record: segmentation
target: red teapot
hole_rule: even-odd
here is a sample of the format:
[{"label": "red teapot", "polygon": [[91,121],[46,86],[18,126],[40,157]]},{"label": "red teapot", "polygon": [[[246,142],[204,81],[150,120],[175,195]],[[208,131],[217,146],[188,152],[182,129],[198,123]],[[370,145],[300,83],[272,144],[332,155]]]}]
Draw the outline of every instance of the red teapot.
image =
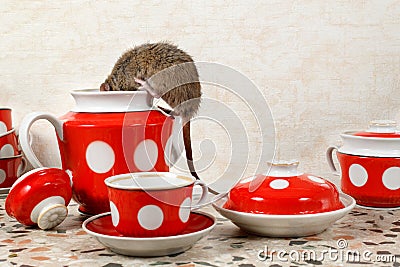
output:
[{"label": "red teapot", "polygon": [[151,97],[144,91],[130,91],[100,92],[96,90],[77,90],[70,92],[77,105],[71,111],[59,118],[50,114],[37,112],[29,114],[24,118],[20,126],[19,135],[21,147],[28,161],[36,168],[43,166],[39,161],[33,151],[29,141],[29,133],[31,125],[37,120],[42,119],[48,120],[54,127],[56,131],[63,169],[71,176],[73,199],[80,204],[79,211],[88,214],[97,214],[109,211],[109,204],[106,186],[103,181],[108,177],[119,174],[132,172],[151,171],[168,172],[170,167],[177,159],[177,155],[180,155],[182,146],[173,145],[179,138],[178,134],[181,126],[180,118],[175,118],[152,106]]}]

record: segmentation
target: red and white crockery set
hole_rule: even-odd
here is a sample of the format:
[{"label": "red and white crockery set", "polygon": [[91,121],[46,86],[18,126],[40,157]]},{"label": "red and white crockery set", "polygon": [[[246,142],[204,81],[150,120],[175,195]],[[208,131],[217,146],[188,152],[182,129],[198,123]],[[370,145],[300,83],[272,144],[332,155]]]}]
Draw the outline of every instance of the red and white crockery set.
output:
[{"label": "red and white crockery set", "polygon": [[[392,208],[400,206],[400,134],[396,129],[396,123],[392,121],[372,121],[369,128],[365,131],[349,131],[345,132],[340,135],[343,141],[343,145],[339,147],[333,146],[327,149],[327,157],[329,165],[336,174],[341,174],[341,187],[342,191],[354,197],[359,205],[380,208]],[[335,150],[340,166],[340,173],[335,166],[333,159],[333,153]]]},{"label": "red and white crockery set", "polygon": [[[83,228],[101,242],[122,254],[133,255],[143,253],[139,247],[129,251],[124,250],[124,242],[151,242],[160,238],[170,245],[169,238],[181,236],[185,242],[211,230],[215,224],[215,217],[195,214],[197,231],[187,234],[186,230],[191,229],[193,187],[199,184],[202,188],[202,195],[197,205],[204,203],[208,190],[205,184],[191,177],[169,173],[169,166],[174,163],[181,147],[174,142],[181,126],[179,120],[149,106],[149,97],[146,92],[99,92],[95,90],[80,90],[72,92],[77,107],[60,118],[44,113],[33,113],[26,116],[20,126],[20,144],[28,160],[36,169],[25,174],[16,181],[5,184],[12,187],[6,200],[6,212],[25,225],[37,225],[42,229],[48,229],[56,226],[64,220],[67,214],[67,206],[72,196],[78,202],[81,213],[100,214],[85,221]],[[256,234],[274,236],[299,236],[313,234],[323,231],[338,219],[346,215],[355,205],[354,197],[359,205],[377,207],[400,207],[400,135],[392,122],[375,121],[366,132],[346,132],[341,135],[344,144],[340,147],[330,147],[327,152],[329,166],[338,174],[333,159],[333,152],[337,151],[341,172],[341,188],[345,194],[339,193],[334,184],[320,177],[300,172],[296,161],[281,161],[271,163],[266,173],[241,180],[226,196],[218,197],[213,205],[217,211],[245,230]],[[62,163],[62,169],[44,168],[32,150],[29,135],[32,124],[39,119],[46,119],[55,127]],[[11,126],[7,109],[0,109],[0,146],[9,145],[0,154],[0,187],[2,182],[2,168],[7,168],[7,176],[17,178],[18,165],[24,169],[26,165],[18,151],[18,142],[11,137],[1,139],[9,134],[15,134]],[[3,163],[9,167],[2,167],[2,155],[4,151],[18,164]],[[298,222],[298,226],[286,224],[283,220]],[[159,251],[163,255],[168,253]]]}]

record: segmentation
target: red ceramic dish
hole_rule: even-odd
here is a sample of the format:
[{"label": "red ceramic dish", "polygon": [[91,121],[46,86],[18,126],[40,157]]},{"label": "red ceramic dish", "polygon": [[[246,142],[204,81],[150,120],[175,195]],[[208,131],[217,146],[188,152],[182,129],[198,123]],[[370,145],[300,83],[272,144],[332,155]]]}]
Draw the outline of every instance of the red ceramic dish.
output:
[{"label": "red ceramic dish", "polygon": [[269,175],[261,175],[256,178],[262,180],[262,182],[255,191],[250,190],[254,180],[248,181],[244,180],[234,187],[229,193],[228,199],[223,208],[238,211],[259,214],[291,215],[319,213],[337,210],[344,207],[339,198],[339,194],[336,188],[332,183],[314,175],[297,173],[297,162],[273,164]]},{"label": "red ceramic dish", "polygon": [[29,226],[38,224],[39,228],[46,229],[52,228],[62,222],[65,218],[67,214],[67,206],[70,201],[72,193],[69,176],[62,170],[55,168],[40,168],[31,171],[25,174],[18,179],[11,188],[9,194],[6,199],[5,205],[6,211],[9,216],[13,217],[23,224]]}]

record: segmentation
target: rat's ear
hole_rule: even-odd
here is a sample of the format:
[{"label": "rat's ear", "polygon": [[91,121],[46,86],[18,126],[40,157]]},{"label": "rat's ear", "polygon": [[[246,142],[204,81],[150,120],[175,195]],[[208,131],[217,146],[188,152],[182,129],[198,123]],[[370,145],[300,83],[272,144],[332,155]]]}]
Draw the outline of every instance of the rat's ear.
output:
[{"label": "rat's ear", "polygon": [[108,83],[102,83],[100,87],[100,91],[110,91],[110,87]]}]

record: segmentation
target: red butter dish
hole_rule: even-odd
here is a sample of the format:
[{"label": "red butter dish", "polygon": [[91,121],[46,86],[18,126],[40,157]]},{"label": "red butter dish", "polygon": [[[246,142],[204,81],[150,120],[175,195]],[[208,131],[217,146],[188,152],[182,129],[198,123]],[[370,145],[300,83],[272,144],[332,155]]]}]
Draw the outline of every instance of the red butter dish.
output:
[{"label": "red butter dish", "polygon": [[314,175],[301,173],[297,168],[299,163],[296,161],[277,161],[269,164],[269,172],[244,179],[240,182],[229,192],[228,199],[223,208],[231,210],[255,214],[288,215],[313,214],[327,212],[342,209],[344,206],[339,199],[339,193],[334,184],[320,177]]},{"label": "red butter dish", "polygon": [[50,229],[60,224],[66,217],[68,212],[66,207],[70,202],[72,194],[71,184],[69,176],[65,171],[55,168],[38,168],[24,174],[14,183],[10,190],[9,194],[6,199],[5,206],[7,214],[25,225],[30,226],[37,224],[40,229]]}]

